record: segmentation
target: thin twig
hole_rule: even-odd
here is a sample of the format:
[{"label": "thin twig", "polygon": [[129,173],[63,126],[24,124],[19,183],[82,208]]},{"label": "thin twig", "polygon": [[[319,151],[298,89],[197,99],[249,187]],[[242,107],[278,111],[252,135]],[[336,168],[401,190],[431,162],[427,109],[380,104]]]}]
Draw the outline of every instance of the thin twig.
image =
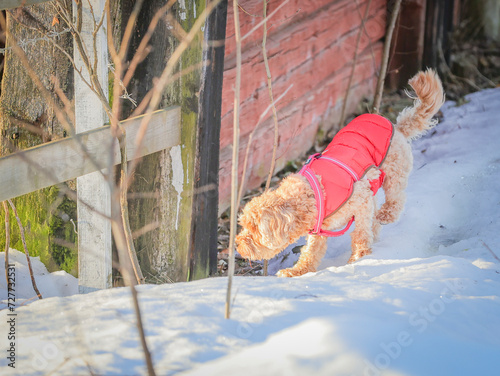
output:
[{"label": "thin twig", "polygon": [[61,102],[63,103],[64,107],[63,111],[67,114],[70,119],[71,123],[71,124],[75,124],[75,115],[73,110],[71,101],[69,99],[63,91],[60,86],[60,83],[58,78],[54,75],[50,76],[50,80],[54,87],[54,91],[58,97]]},{"label": "thin twig", "polygon": [[268,88],[269,95],[272,109],[273,113],[274,125],[274,135],[273,150],[270,169],[266,183],[265,188],[266,192],[269,189],[272,177],[274,172],[276,160],[276,154],[278,145],[279,133],[278,121],[277,112],[273,98],[272,79],[268,61],[266,45],[267,39],[267,0],[263,0],[263,14],[264,18],[263,31],[263,39],[262,46],[263,58],[266,71]]},{"label": "thin twig", "polygon": [[127,71],[123,80],[124,85],[127,87],[134,74],[139,63],[144,60],[144,59],[149,52],[148,48],[149,42],[158,24],[161,19],[165,14],[172,6],[175,2],[175,0],[169,0],[166,5],[165,5],[156,12],[151,21],[147,31],[143,38],[141,40],[135,54],[129,64]]},{"label": "thin twig", "polygon": [[130,180],[139,162],[138,155],[139,152],[142,147],[144,136],[153,113],[159,105],[163,95],[163,91],[170,79],[176,66],[182,55],[191,44],[209,15],[221,0],[213,0],[207,4],[205,8],[194,23],[191,29],[176,48],[170,57],[162,73],[151,90],[152,92],[149,102],[148,108],[139,128],[136,139],[136,152],[129,166],[129,180]]},{"label": "thin twig", "polygon": [[392,11],[389,25],[386,33],[384,47],[380,72],[378,79],[376,88],[376,92],[374,100],[373,111],[378,114],[379,112],[387,69],[389,57],[392,38],[396,22],[399,12],[402,0],[397,0]]},{"label": "thin twig", "polygon": [[[80,56],[83,64],[87,70],[90,78],[91,87],[92,91],[96,94],[110,120],[112,120],[113,116],[111,108],[108,102],[107,96],[104,93],[103,87],[100,82],[97,72],[91,63],[89,56],[90,55],[87,50],[87,46],[83,42],[80,32],[81,31],[78,27],[75,29],[73,23],[68,24],[72,27],[72,32],[74,43],[76,46]],[[78,3],[77,19],[81,20],[83,10],[80,3]],[[94,48],[98,48],[95,40],[98,34],[93,32]]]},{"label": "thin twig", "polygon": [[[356,66],[358,57],[358,52],[359,46],[367,18],[369,13],[370,7],[372,0],[369,0],[366,6],[365,13],[362,19],[361,18],[361,23],[357,38],[352,65],[351,72],[348,83],[346,92],[344,98],[339,124],[339,128],[343,128],[346,114],[347,104],[351,88]],[[355,0],[355,4],[359,14],[359,7],[357,1]]]},{"label": "thin twig", "polygon": [[33,288],[35,291],[39,299],[42,299],[42,296],[39,290],[38,290],[34,276],[30,258],[29,251],[27,246],[25,237],[24,228],[22,224],[16,208],[12,201],[8,200],[9,203],[11,207],[16,218],[18,224],[23,245],[25,254],[26,256],[31,279]]},{"label": "thin twig", "polygon": [[126,285],[130,287],[136,318],[136,324],[138,331],[148,370],[148,375],[153,376],[156,374],[154,368],[150,352],[147,345],[140,307],[138,300],[137,290],[135,288],[135,281],[133,276],[131,259],[129,259],[127,242],[123,225],[121,218],[121,208],[119,200],[115,198],[112,202],[112,220],[111,224],[120,263],[120,271],[124,279]]},{"label": "thin twig", "polygon": [[[363,26],[364,33],[368,39],[369,46],[372,59],[373,67],[374,71],[377,71],[377,66],[375,54],[373,45],[372,38],[368,32],[366,25],[367,19],[365,19],[365,21],[362,26]],[[360,19],[363,19],[363,17],[356,0],[356,9]]]},{"label": "thin twig", "polygon": [[131,285],[130,287],[133,299],[134,307],[135,312],[137,317],[136,324],[141,342],[141,345],[145,354],[145,358],[148,370],[148,376],[155,376],[156,374],[154,368],[152,359],[151,354],[148,348],[146,340],[146,336],[142,322],[143,322],[140,308],[139,304],[137,291],[135,286]]},{"label": "thin twig", "polygon": [[[182,77],[192,72],[202,68],[209,65],[210,61],[206,60],[199,63],[194,64],[174,74],[172,74],[170,78],[165,82],[165,86],[166,86],[177,80]],[[147,110],[148,106],[153,94],[153,90],[150,90],[144,97],[140,104],[137,106],[129,117],[132,118],[143,114]]]},{"label": "thin twig", "polygon": [[[36,72],[34,71],[33,66],[29,61],[23,49],[18,45],[17,40],[13,34],[8,32],[6,28],[6,19],[0,11],[0,23],[7,31],[11,45],[10,47],[19,59],[22,65],[30,78],[39,90],[43,98],[49,105],[53,109],[57,119],[63,127],[72,137],[76,134],[73,126],[68,121],[65,114],[56,102],[52,95],[47,89],[40,79]],[[98,165],[94,158],[88,153],[87,149],[81,140],[77,138],[75,138],[80,148],[85,155],[96,168]],[[106,178],[105,174],[99,169],[98,170],[102,176]]]},{"label": "thin twig", "polygon": [[[257,24],[249,31],[243,36],[241,38],[241,42],[242,42],[262,26],[264,22],[273,17],[283,6],[287,4],[290,0],[286,0],[282,3],[272,12],[263,20]],[[236,10],[235,13],[236,15]]]},{"label": "thin twig", "polygon": [[122,167],[127,165],[126,159],[122,166],[121,170],[122,174],[120,187],[120,199],[122,219],[125,232],[125,236],[127,244],[127,248],[133,269],[135,277],[139,285],[145,283],[145,279],[142,272],[137,256],[137,254],[133,240],[133,236],[130,225],[127,195],[128,188],[126,185],[127,178],[126,171],[127,170]]},{"label": "thin twig", "polygon": [[[267,40],[267,0],[263,0],[263,15],[264,19],[263,28],[263,38],[262,45],[263,59],[266,71],[267,79],[268,90],[272,108],[273,113],[274,127],[274,136],[272,156],[271,160],[271,164],[268,176],[265,187],[265,192],[269,189],[271,182],[272,177],[274,173],[276,162],[276,157],[278,145],[279,137],[279,130],[277,112],[274,102],[273,96],[272,81],[271,71],[270,70],[268,61],[266,44]],[[264,276],[268,276],[268,260],[264,260],[263,271]]]},{"label": "thin twig", "polygon": [[483,245],[492,255],[496,260],[500,262],[500,259],[492,250],[484,241],[481,241]]},{"label": "thin twig", "polygon": [[10,214],[8,206],[6,201],[2,202],[5,215],[5,239],[6,237],[5,244],[5,265],[6,283],[7,289],[9,285],[8,267],[9,269],[9,260],[10,238]]},{"label": "thin twig", "polygon": [[[124,129],[118,121],[121,104],[119,98],[122,89],[121,86],[124,67],[124,63],[133,30],[144,0],[139,0],[135,5],[131,15],[127,23],[126,29],[118,54],[113,43],[111,32],[109,0],[106,5],[106,10],[108,13],[108,30],[107,39],[110,46],[109,51],[114,64],[115,64],[113,93],[115,99],[112,106],[112,113],[111,126],[112,132],[119,141],[120,153],[121,158],[120,167],[119,197],[121,212],[121,216],[127,249],[136,283],[140,284],[144,283],[144,278],[138,260],[134,244],[129,218],[127,194],[128,188],[128,170],[126,139],[126,133]],[[110,182],[111,189],[115,188],[114,182]]]},{"label": "thin twig", "polygon": [[[269,104],[265,110],[260,116],[256,124],[249,135],[244,159],[242,176],[242,180],[240,184],[239,192],[238,197],[238,203],[240,203],[242,199],[245,188],[247,171],[248,159],[249,159],[250,147],[252,143],[254,135],[267,114],[271,109],[272,104]],[[284,97],[293,86],[293,84],[291,84],[274,102],[275,105]]]},{"label": "thin twig", "polygon": [[[143,0],[138,0],[128,21],[119,52],[117,52],[108,33],[109,50],[116,68],[113,92],[115,100],[111,109],[97,73],[97,36],[108,11],[108,32],[110,32],[110,15],[109,0],[107,0],[103,10],[99,24],[94,20],[93,40],[94,66],[91,67],[86,47],[80,37],[81,21],[73,34],[76,45],[90,77],[92,85],[92,90],[98,97],[110,119],[112,135],[119,141],[121,161],[120,179],[117,187],[109,173],[108,182],[111,193],[111,224],[113,235],[118,252],[121,272],[127,285],[130,285],[136,318],[136,322],[149,375],[154,376],[155,374],[150,352],[147,346],[137,294],[134,285],[143,281],[143,277],[138,263],[129,222],[127,195],[128,185],[126,139],[126,133],[119,122],[120,100],[124,61],[131,38],[132,33],[142,5]],[[81,20],[82,7],[78,6],[78,20]],[[110,171],[113,165],[109,165]],[[112,158],[110,153],[110,163]]]},{"label": "thin twig", "polygon": [[239,121],[240,99],[241,73],[241,66],[242,62],[241,51],[241,35],[239,17],[238,4],[237,0],[233,0],[236,50],[236,78],[234,92],[233,137],[232,170],[231,193],[230,235],[229,242],[229,249],[228,282],[225,307],[225,318],[229,320],[231,307],[230,305],[232,282],[235,266],[235,239],[237,227],[237,220],[238,204],[237,200],[238,180],[238,169],[239,139]]},{"label": "thin twig", "polygon": [[153,231],[158,228],[159,228],[160,224],[160,222],[159,221],[155,221],[145,225],[132,233],[133,239],[135,239],[151,231]]}]

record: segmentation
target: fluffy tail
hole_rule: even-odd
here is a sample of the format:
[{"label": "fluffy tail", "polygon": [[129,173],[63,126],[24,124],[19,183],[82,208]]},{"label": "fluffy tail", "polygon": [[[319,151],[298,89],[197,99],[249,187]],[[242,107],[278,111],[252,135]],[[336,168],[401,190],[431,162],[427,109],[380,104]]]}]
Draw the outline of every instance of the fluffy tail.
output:
[{"label": "fluffy tail", "polygon": [[411,140],[422,136],[425,132],[433,127],[437,124],[437,120],[432,118],[440,108],[444,102],[445,98],[441,82],[435,71],[429,69],[424,72],[420,72],[410,79],[409,83],[414,90],[416,94],[413,107],[406,108],[398,115],[396,127],[406,138]]}]

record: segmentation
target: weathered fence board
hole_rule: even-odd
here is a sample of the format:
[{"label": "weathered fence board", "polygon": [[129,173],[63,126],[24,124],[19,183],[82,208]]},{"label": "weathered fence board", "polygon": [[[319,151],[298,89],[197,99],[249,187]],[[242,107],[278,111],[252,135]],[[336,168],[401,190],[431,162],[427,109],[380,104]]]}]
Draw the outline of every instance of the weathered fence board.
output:
[{"label": "weathered fence board", "polygon": [[27,6],[52,1],[50,0],[4,0],[0,1],[0,10],[4,10],[23,6]]},{"label": "weathered fence board", "polygon": [[[101,169],[108,167],[112,138],[109,125],[78,134],[74,137],[62,139],[44,144],[9,155],[0,159],[0,202],[56,184],[93,172],[98,170],[89,158],[90,155]],[[142,147],[138,155],[140,157],[154,153],[169,147],[180,145],[180,107],[176,106],[168,109],[160,110],[155,112],[149,124]],[[135,155],[137,148],[135,142],[143,116],[121,122],[127,133],[127,148],[129,161]],[[118,146],[115,142],[114,161],[115,166],[120,162]],[[86,147],[88,155],[84,153],[77,139]]]},{"label": "weathered fence board", "polygon": [[[103,217],[94,215],[96,211],[111,217],[111,193],[107,182],[97,171],[77,178],[77,194],[78,240],[79,290],[81,294],[99,289],[112,287],[112,241],[111,222]],[[96,31],[96,20],[106,17],[104,13],[104,0],[88,0],[83,2],[73,2],[73,12],[80,21],[80,32],[81,42],[85,47],[87,57],[83,56],[78,43],[74,42],[73,51],[73,56],[75,63],[75,69],[82,72],[82,76],[75,74],[74,79],[75,111],[75,129],[77,133],[83,132],[99,127],[107,122],[108,118],[105,110],[98,97],[82,79],[92,82],[84,60],[88,59],[102,87],[103,94],[108,98],[108,51],[106,35],[102,27]],[[88,205],[80,205],[84,201]]]}]

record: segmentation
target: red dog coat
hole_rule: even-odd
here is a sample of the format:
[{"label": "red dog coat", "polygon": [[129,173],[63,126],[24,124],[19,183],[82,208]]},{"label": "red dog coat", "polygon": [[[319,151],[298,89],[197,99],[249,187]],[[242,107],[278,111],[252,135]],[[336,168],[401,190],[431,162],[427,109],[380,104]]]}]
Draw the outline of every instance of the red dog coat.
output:
[{"label": "red dog coat", "polygon": [[[362,178],[369,168],[374,166],[379,167],[386,155],[392,139],[393,131],[393,125],[389,120],[381,116],[373,114],[364,114],[356,118],[336,134],[334,138],[323,153],[312,155],[303,167],[298,173],[306,177],[314,191],[317,203],[318,213],[317,223],[309,233],[324,236],[339,236],[345,233],[354,221],[354,216],[342,231],[330,231],[322,230],[321,226],[325,218],[339,210],[351,196],[354,183]],[[370,181],[374,195],[382,184],[385,174],[381,171],[380,179]],[[318,180],[316,176],[321,176],[321,185]],[[322,184],[324,191],[320,189]]]}]

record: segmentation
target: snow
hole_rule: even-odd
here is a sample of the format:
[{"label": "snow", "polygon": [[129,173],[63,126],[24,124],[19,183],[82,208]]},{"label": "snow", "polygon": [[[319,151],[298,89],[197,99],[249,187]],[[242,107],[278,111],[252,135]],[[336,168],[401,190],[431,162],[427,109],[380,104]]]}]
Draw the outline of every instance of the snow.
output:
[{"label": "snow", "polygon": [[[78,280],[74,277],[64,271],[60,271],[49,273],[44,264],[40,261],[39,257],[31,257],[30,259],[37,286],[43,298],[74,295],[78,293]],[[16,306],[26,304],[38,298],[33,288],[28,266],[27,259],[25,254],[14,249],[9,249],[9,264],[14,265],[15,271],[15,276]],[[7,296],[6,279],[3,272],[0,281],[0,310],[7,308]],[[5,258],[5,251],[0,254],[0,264],[4,270]]]},{"label": "snow", "polygon": [[[500,364],[500,209],[500,89],[490,89],[467,96],[469,102],[459,107],[448,101],[443,108],[444,120],[433,132],[413,144],[415,161],[407,192],[407,203],[400,222],[384,226],[372,254],[351,265],[346,265],[350,252],[350,236],[330,239],[327,254],[318,272],[291,279],[268,277],[236,277],[233,284],[234,301],[230,321],[223,318],[227,278],[212,278],[189,283],[138,286],[148,343],[158,375],[220,375],[497,375]],[[62,272],[49,274],[37,260],[33,261],[42,295],[56,297],[25,301],[34,296],[22,254],[12,251],[16,272],[15,369],[10,368],[5,354],[9,352],[5,323],[11,318],[7,309],[0,310],[2,357],[0,363],[3,375],[89,375],[147,375],[136,328],[130,293],[127,288],[118,288],[76,296],[76,281]],[[292,252],[294,244],[270,262],[270,271],[292,265],[298,255]],[[7,297],[4,278],[0,278],[0,298],[5,309]]]}]

